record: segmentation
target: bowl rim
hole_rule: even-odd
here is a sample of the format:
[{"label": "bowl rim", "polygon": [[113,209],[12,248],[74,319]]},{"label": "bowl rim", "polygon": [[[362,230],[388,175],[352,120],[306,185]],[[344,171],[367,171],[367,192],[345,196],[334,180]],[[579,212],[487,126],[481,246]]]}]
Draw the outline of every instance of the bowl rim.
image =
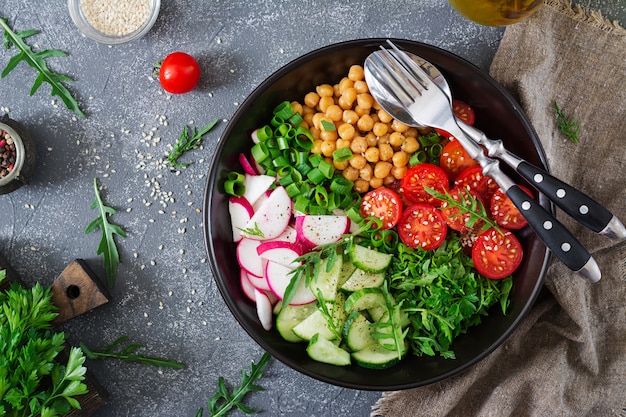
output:
[{"label": "bowl rim", "polygon": [[[466,371],[488,356],[513,334],[535,303],[543,289],[545,278],[551,257],[551,251],[544,246],[545,252],[543,257],[539,275],[527,301],[516,318],[494,342],[479,355],[457,367],[431,378],[419,382],[383,385],[347,382],[335,379],[313,371],[301,366],[279,351],[249,329],[242,325],[248,318],[237,308],[237,304],[222,281],[218,278],[220,274],[212,241],[212,225],[209,220],[211,215],[211,202],[216,184],[219,180],[218,165],[226,143],[226,139],[231,133],[237,120],[246,112],[248,103],[258,99],[264,91],[287,73],[322,54],[341,50],[348,47],[364,47],[370,45],[382,45],[388,39],[400,46],[407,45],[428,49],[474,70],[476,75],[492,86],[511,107],[522,125],[531,133],[530,137],[544,169],[549,172],[548,160],[536,132],[519,104],[506,89],[485,72],[466,59],[437,46],[413,40],[390,38],[361,38],[334,43],[310,51],[294,59],[275,71],[253,89],[230,119],[220,138],[212,157],[205,186],[202,209],[204,241],[214,279],[225,302],[238,323],[256,343],[287,366],[305,375],[323,382],[346,388],[370,391],[386,391],[410,389],[442,381]],[[541,204],[554,214],[555,210],[553,203],[540,194],[538,198]]]}]

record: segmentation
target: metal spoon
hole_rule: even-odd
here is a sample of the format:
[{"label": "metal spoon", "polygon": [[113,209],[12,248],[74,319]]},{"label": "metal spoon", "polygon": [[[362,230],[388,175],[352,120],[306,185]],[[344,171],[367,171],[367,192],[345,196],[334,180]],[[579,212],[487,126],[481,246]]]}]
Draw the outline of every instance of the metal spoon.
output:
[{"label": "metal spoon", "polygon": [[[618,240],[626,240],[626,227],[609,211],[586,194],[567,184],[505,149],[502,141],[489,139],[482,131],[457,119],[458,125],[469,138],[485,147],[489,156],[497,157],[513,168],[536,188],[574,219],[596,233]],[[386,90],[365,65],[365,76],[371,94],[381,107],[399,121],[410,126],[420,126],[413,118],[393,96],[386,93]],[[452,96],[450,88],[444,76],[433,64],[414,54],[402,51],[416,62],[447,96],[451,102]],[[394,54],[400,51],[389,51]]]}]

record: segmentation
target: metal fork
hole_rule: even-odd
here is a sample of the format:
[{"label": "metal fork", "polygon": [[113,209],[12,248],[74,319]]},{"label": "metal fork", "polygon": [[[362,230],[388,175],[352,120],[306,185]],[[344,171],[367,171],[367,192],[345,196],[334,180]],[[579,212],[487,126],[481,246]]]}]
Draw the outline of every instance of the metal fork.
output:
[{"label": "metal fork", "polygon": [[498,160],[486,156],[481,147],[467,136],[457,123],[448,97],[417,64],[400,51],[393,54],[381,46],[382,53],[372,54],[368,57],[366,63],[373,74],[405,108],[415,121],[423,125],[445,130],[455,137],[473,159],[479,163],[485,175],[491,176],[525,217],[531,227],[551,251],[569,268],[592,282],[600,281],[601,273],[597,264],[585,247],[578,241],[568,229],[538,203],[524,192],[506,175],[501,171]]}]

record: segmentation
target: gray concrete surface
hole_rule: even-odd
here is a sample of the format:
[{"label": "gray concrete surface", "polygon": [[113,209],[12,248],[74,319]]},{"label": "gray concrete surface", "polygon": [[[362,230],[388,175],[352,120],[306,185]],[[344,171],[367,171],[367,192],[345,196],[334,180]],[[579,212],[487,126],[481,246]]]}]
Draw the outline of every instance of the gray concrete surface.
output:
[{"label": "gray concrete surface", "polygon": [[[444,0],[288,1],[271,0],[223,1],[164,0],[157,23],[143,40],[108,48],[80,35],[70,18],[66,2],[59,0],[5,0],[0,3],[0,13],[15,30],[38,29],[42,32],[28,40],[36,49],[53,48],[67,51],[68,57],[49,59],[50,67],[75,79],[69,85],[89,117],[77,121],[45,84],[32,98],[28,94],[36,72],[22,64],[0,82],[0,106],[14,119],[25,125],[35,140],[39,154],[31,184],[0,198],[0,250],[27,282],[49,284],[74,258],[83,258],[104,278],[101,259],[96,253],[100,233],[83,234],[85,227],[97,214],[88,208],[93,200],[92,180],[99,179],[106,202],[119,211],[111,220],[125,228],[129,237],[117,240],[122,261],[110,303],[63,326],[72,343],[82,342],[99,349],[123,334],[147,347],[141,352],[169,357],[189,364],[185,370],[171,370],[114,361],[90,361],[88,366],[110,394],[108,402],[96,416],[193,416],[215,391],[218,377],[223,376],[230,386],[240,383],[240,372],[261,356],[262,351],[237,324],[222,299],[212,277],[202,237],[201,201],[212,150],[238,104],[267,76],[300,55],[334,42],[367,37],[390,37],[417,40],[448,49],[487,71],[504,29],[478,26],[459,17]],[[269,416],[367,416],[381,393],[345,389],[315,381],[272,359],[260,384],[267,390],[249,395],[246,403]],[[177,96],[166,95],[151,77],[152,65],[177,49],[198,57],[203,73],[199,88],[189,94]],[[206,137],[204,147],[190,154],[195,162],[176,176],[156,163],[176,140],[185,124],[204,125],[214,118],[224,120]],[[626,20],[624,0],[583,0],[582,4],[600,8],[608,18]],[[0,50],[0,67],[4,68],[13,51]],[[154,138],[144,139],[155,128]],[[165,195],[173,199],[164,206]]]}]

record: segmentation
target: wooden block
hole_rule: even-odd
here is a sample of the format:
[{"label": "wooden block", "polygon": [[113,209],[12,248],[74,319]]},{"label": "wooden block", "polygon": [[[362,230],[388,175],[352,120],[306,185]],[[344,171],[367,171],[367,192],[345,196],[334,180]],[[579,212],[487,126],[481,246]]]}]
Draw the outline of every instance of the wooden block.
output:
[{"label": "wooden block", "polygon": [[56,323],[61,323],[95,308],[109,302],[111,298],[107,289],[103,286],[98,278],[83,260],[77,259],[68,265],[60,275],[55,280],[52,285],[52,302],[56,305],[59,310],[59,314],[54,321]]}]

